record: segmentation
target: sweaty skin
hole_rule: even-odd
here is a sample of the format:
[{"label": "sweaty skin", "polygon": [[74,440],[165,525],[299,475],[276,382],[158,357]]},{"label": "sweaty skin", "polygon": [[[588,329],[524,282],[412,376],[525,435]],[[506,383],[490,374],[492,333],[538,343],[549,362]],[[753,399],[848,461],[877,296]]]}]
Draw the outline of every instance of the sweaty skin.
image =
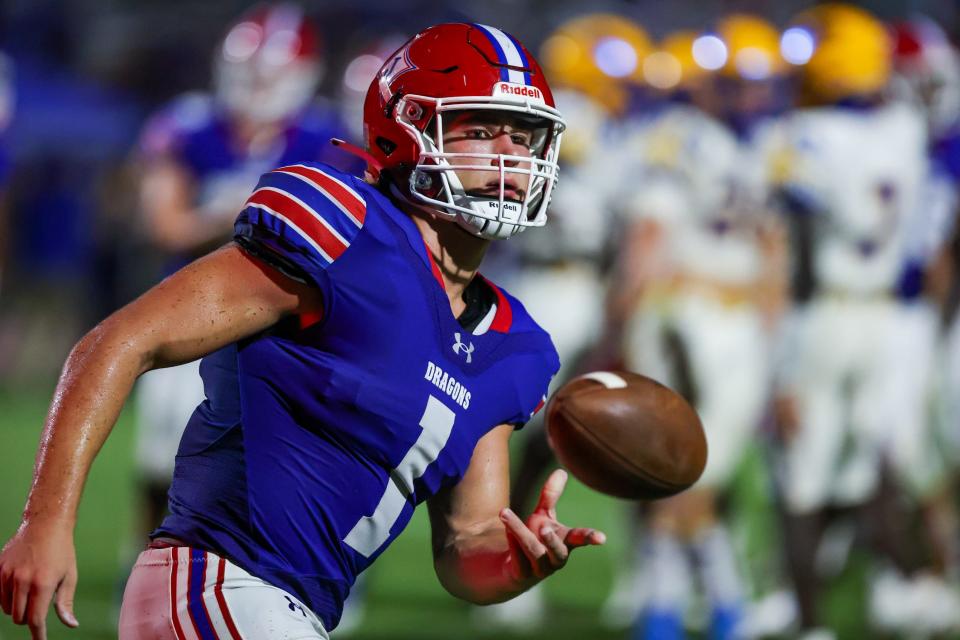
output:
[{"label": "sweaty skin", "polygon": [[20,527],[0,555],[0,607],[18,624],[28,624],[33,638],[46,638],[45,618],[53,592],[57,591],[56,608],[63,623],[76,627],[72,606],[77,576],[73,537],[81,491],[93,460],[111,430],[136,378],[147,370],[187,362],[268,327],[289,313],[316,310],[320,303],[318,291],[287,278],[256,261],[237,247],[228,245],[181,270],[99,324],[74,347],[64,366],[40,441],[33,481]]},{"label": "sweaty skin", "polygon": [[[78,342],[65,363],[41,437],[33,479],[20,527],[0,553],[0,608],[17,623],[29,626],[33,640],[46,639],[46,616],[52,598],[60,621],[73,628],[78,624],[72,609],[77,576],[73,534],[81,492],[93,460],[111,431],[136,378],[148,370],[191,361],[268,328],[289,314],[313,314],[323,310],[319,290],[288,278],[231,244],[190,264],[99,324]],[[502,424],[480,439],[463,480],[428,503],[433,530],[435,566],[440,581],[453,595],[483,604],[509,599],[564,566],[572,548],[604,543],[604,533],[591,529],[572,529],[557,521],[556,505],[566,482],[566,473],[557,470],[545,484],[538,507],[525,523],[509,509],[508,439],[514,427]],[[458,315],[464,310],[463,290],[476,273],[488,243],[449,223],[408,208],[441,270],[453,313]],[[449,151],[466,144],[475,152],[520,155],[529,152],[511,126],[503,126],[489,134],[467,134],[468,118],[450,127]]]}]

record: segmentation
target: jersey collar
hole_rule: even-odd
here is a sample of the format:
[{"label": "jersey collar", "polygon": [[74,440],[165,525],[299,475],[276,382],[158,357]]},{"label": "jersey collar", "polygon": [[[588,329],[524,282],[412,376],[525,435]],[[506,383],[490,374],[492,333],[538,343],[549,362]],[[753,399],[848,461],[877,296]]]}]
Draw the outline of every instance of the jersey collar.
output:
[{"label": "jersey collar", "polygon": [[[512,323],[512,309],[509,301],[501,289],[478,272],[476,277],[482,277],[495,293],[497,298],[496,303],[474,331],[474,335],[481,335],[489,331],[500,333],[509,333]],[[419,230],[408,214],[399,209],[391,200],[391,205],[395,208],[402,219],[400,225],[411,247],[420,258],[424,267],[428,269],[442,291],[446,290],[439,267],[428,249],[426,242]]]}]

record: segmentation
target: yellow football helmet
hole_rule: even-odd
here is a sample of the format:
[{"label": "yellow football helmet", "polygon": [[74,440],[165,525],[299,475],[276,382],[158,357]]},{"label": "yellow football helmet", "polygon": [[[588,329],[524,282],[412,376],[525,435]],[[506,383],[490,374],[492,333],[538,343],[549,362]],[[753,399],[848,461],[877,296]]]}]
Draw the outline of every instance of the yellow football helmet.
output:
[{"label": "yellow football helmet", "polygon": [[613,113],[622,113],[628,106],[631,91],[643,83],[643,61],[653,49],[651,38],[643,28],[624,16],[597,12],[577,17],[561,24],[544,43],[540,51],[540,60],[552,87],[576,90],[592,97]]},{"label": "yellow football helmet", "polygon": [[885,87],[890,79],[892,64],[892,45],[889,34],[880,20],[862,8],[840,3],[830,3],[817,6],[798,15],[792,22],[788,32],[806,31],[811,39],[812,47],[809,59],[802,67],[803,88],[813,100],[830,102],[852,97],[875,95]]},{"label": "yellow football helmet", "polygon": [[723,75],[753,81],[766,80],[784,75],[789,68],[780,51],[780,33],[776,27],[763,18],[749,14],[731,14],[721,19],[716,26],[716,35],[726,47],[726,58],[720,71]]}]

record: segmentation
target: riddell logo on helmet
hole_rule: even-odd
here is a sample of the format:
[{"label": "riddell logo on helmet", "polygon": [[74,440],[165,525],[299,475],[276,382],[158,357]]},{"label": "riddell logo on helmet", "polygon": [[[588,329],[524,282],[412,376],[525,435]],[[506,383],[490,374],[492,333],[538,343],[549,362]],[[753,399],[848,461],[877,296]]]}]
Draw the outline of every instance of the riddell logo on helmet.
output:
[{"label": "riddell logo on helmet", "polygon": [[512,83],[500,82],[495,85],[493,95],[496,96],[507,96],[523,98],[529,98],[538,102],[543,102],[543,94],[537,87]]}]

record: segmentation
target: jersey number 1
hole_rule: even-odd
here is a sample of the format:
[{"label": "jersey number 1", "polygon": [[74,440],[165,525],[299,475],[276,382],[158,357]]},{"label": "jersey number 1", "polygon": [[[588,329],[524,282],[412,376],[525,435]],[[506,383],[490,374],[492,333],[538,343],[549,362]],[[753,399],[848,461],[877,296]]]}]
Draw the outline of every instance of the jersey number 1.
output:
[{"label": "jersey number 1", "polygon": [[399,517],[408,498],[412,494],[414,481],[423,475],[429,465],[435,461],[444,447],[451,433],[455,418],[455,413],[431,395],[419,424],[423,430],[415,443],[408,451],[397,467],[391,471],[384,493],[372,515],[362,517],[345,538],[344,542],[365,557],[369,557],[381,547],[389,537],[391,529]]}]

